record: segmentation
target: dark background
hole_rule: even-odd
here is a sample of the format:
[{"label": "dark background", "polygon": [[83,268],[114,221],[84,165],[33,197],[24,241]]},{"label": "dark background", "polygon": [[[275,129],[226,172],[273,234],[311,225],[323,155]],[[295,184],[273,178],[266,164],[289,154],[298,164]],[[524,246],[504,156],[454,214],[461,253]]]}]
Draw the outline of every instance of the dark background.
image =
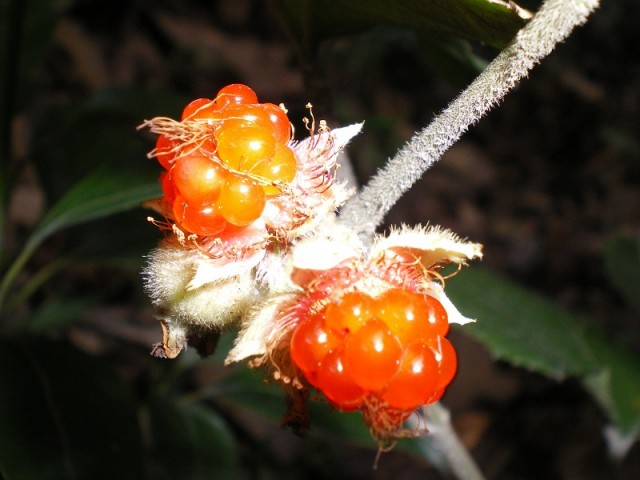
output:
[{"label": "dark background", "polygon": [[[363,183],[417,130],[427,124],[471,78],[426,61],[412,32],[383,26],[359,35],[335,38],[323,43],[313,62],[300,56],[284,24],[265,2],[247,0],[174,2],[79,0],[54,4],[57,17],[49,42],[31,71],[30,100],[18,109],[11,125],[17,182],[11,186],[7,250],[20,244],[46,209],[82,173],[105,159],[113,166],[125,164],[151,176],[159,169],[143,154],[152,147],[153,138],[135,126],[156,114],[176,117],[189,98],[210,97],[227,83],[244,82],[256,90],[261,101],[285,103],[301,137],[304,106],[311,99],[317,113],[335,127],[365,120],[364,132],[348,149],[358,180]],[[640,318],[606,280],[602,252],[613,235],[638,236],[640,221],[640,45],[637,34],[640,6],[634,0],[606,1],[585,27],[579,29],[532,73],[504,102],[464,136],[392,210],[387,223],[436,223],[485,246],[483,265],[557,302],[601,328],[636,354],[640,353]],[[561,383],[492,360],[483,347],[459,333],[453,339],[460,352],[460,374],[443,401],[452,408],[455,425],[489,479],[631,479],[640,474],[640,452],[637,445],[619,464],[609,459],[601,432],[607,422],[595,402],[571,379]],[[115,357],[124,377],[143,395],[153,380],[147,369],[160,368],[144,355],[161,336],[137,274],[143,256],[162,235],[144,220],[148,212],[138,209],[101,226],[84,227],[51,239],[32,260],[31,270],[52,261],[65,248],[126,251],[122,264],[77,267],[36,293],[10,323],[18,323],[52,296],[99,297],[99,307],[81,311],[80,319],[56,332],[92,355]],[[320,466],[285,452],[279,459],[294,479],[315,469],[317,478],[368,478],[372,452],[355,448],[334,464],[329,453]],[[440,478],[432,466],[400,452],[382,457],[378,478]],[[95,103],[111,102],[110,117],[82,117],[82,110]],[[131,231],[135,241],[121,246],[105,233],[122,228]],[[299,452],[289,434],[272,431],[275,425],[263,427],[287,446],[283,450]],[[488,47],[473,45],[477,57],[489,60],[498,52]],[[72,165],[60,159],[70,154],[79,160]],[[110,136],[114,124],[127,133]],[[44,169],[33,169],[34,161],[46,164]],[[68,142],[70,127],[76,143]],[[132,364],[121,365],[123,355]]]}]

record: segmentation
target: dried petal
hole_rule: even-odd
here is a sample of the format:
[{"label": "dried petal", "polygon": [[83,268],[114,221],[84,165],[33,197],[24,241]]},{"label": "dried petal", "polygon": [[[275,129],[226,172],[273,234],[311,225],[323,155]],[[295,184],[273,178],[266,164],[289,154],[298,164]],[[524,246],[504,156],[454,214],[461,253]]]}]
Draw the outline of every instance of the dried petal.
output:
[{"label": "dried petal", "polygon": [[482,245],[465,241],[449,230],[436,226],[418,226],[414,227],[402,226],[401,228],[392,230],[387,236],[377,236],[371,251],[371,256],[382,255],[385,250],[391,250],[405,260],[410,261],[418,260],[426,269],[441,263],[452,263],[465,264],[467,260],[482,258]]}]

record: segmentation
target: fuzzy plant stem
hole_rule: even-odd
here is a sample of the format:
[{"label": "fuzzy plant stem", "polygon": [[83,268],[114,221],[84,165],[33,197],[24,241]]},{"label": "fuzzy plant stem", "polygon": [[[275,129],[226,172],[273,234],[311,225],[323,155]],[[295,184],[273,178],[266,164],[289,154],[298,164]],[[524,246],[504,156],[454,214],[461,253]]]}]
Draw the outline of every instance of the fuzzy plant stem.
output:
[{"label": "fuzzy plant stem", "polygon": [[401,197],[462,135],[469,127],[477,122],[506,96],[527,73],[554,49],[557,44],[566,38],[575,27],[584,23],[590,14],[599,5],[599,0],[547,0],[527,25],[520,30],[512,41],[460,95],[425,128],[414,136],[361,191],[342,208],[339,221],[344,225],[353,228],[361,235],[370,235],[382,221],[390,209]]},{"label": "fuzzy plant stem", "polygon": [[450,412],[438,402],[423,408],[427,422],[429,431],[426,436],[420,439],[420,442],[428,442],[430,448],[432,448],[444,457],[444,463],[447,470],[459,480],[483,480],[485,478],[471,456],[469,452],[461,442],[454,429],[451,423]]}]

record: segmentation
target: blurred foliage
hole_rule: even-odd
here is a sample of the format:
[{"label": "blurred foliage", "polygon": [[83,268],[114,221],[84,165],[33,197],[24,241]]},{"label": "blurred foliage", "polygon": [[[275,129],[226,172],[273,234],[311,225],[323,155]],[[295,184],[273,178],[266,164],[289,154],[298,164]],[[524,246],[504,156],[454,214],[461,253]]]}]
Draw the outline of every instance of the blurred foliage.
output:
[{"label": "blurred foliage", "polygon": [[[241,421],[245,417],[274,426],[285,409],[279,389],[261,384],[261,375],[246,369],[216,370],[217,380],[202,391],[192,387],[201,368],[219,367],[231,337],[224,337],[220,351],[212,359],[198,360],[189,352],[182,360],[170,364],[151,359],[137,348],[133,355],[125,345],[115,357],[87,353],[70,343],[66,333],[88,313],[104,307],[109,298],[112,275],[137,279],[143,255],[157,242],[158,232],[143,222],[146,216],[138,204],[159,194],[154,164],[144,158],[152,140],[135,129],[145,118],[176,111],[186,100],[175,92],[147,92],[129,88],[90,91],[79,100],[53,102],[33,112],[30,102],[39,85],[33,74],[43,57],[63,10],[56,6],[75,3],[41,0],[2,0],[0,11],[0,211],[0,265],[3,271],[0,286],[0,475],[4,480],[59,478],[164,478],[197,479],[234,478],[251,473],[262,478],[276,478],[287,469],[267,454],[275,447]],[[463,331],[480,340],[496,357],[555,378],[579,376],[617,424],[627,432],[638,427],[640,368],[636,359],[601,335],[586,329],[583,321],[555,305],[484,271],[474,269],[450,282],[452,296],[464,311],[483,320]],[[468,40],[503,47],[525,22],[513,10],[490,0],[345,2],[273,0],[305,52],[312,53],[326,37],[356,33],[382,24],[411,29],[424,45],[425,55],[443,69],[478,68],[478,58],[471,53]],[[375,448],[358,415],[340,415],[315,401],[311,407],[314,426],[307,444],[306,461],[296,465],[302,475],[313,468],[321,478],[323,451],[346,455],[347,448]],[[45,196],[46,213],[31,230],[6,223],[7,202],[24,164],[33,169]],[[612,282],[629,301],[637,305],[640,268],[638,240],[613,239],[605,251]],[[27,158],[20,156],[12,144],[12,126],[17,114],[30,116],[31,132]],[[87,266],[110,271],[89,291],[71,288],[56,279],[78,276]],[[131,363],[136,363],[136,372],[122,373]]]}]

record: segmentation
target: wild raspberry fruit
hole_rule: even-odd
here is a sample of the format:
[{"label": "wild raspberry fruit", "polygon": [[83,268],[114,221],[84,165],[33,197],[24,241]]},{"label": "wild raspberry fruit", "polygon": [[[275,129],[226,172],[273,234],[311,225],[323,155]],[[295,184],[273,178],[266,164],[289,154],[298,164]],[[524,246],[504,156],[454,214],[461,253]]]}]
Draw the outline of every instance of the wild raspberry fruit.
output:
[{"label": "wild raspberry fruit", "polygon": [[452,379],[456,368],[456,356],[453,347],[444,337],[448,330],[447,314],[440,302],[434,297],[392,287],[374,298],[358,290],[351,291],[330,302],[319,312],[298,325],[292,335],[290,350],[292,359],[308,381],[318,389],[339,410],[362,409],[366,416],[402,419],[417,407],[435,401]]},{"label": "wild raspberry fruit", "polygon": [[161,179],[164,198],[160,203],[168,216],[185,232],[203,236],[217,235],[229,225],[245,228],[260,218],[268,201],[282,194],[284,185],[294,181],[298,168],[297,160],[288,143],[291,138],[291,125],[283,108],[268,103],[260,104],[254,90],[245,85],[233,84],[221,89],[214,99],[198,98],[189,103],[182,112],[182,125],[185,132],[194,132],[195,136],[182,135],[186,140],[178,140],[162,134],[158,137],[154,154],[167,173]]}]

